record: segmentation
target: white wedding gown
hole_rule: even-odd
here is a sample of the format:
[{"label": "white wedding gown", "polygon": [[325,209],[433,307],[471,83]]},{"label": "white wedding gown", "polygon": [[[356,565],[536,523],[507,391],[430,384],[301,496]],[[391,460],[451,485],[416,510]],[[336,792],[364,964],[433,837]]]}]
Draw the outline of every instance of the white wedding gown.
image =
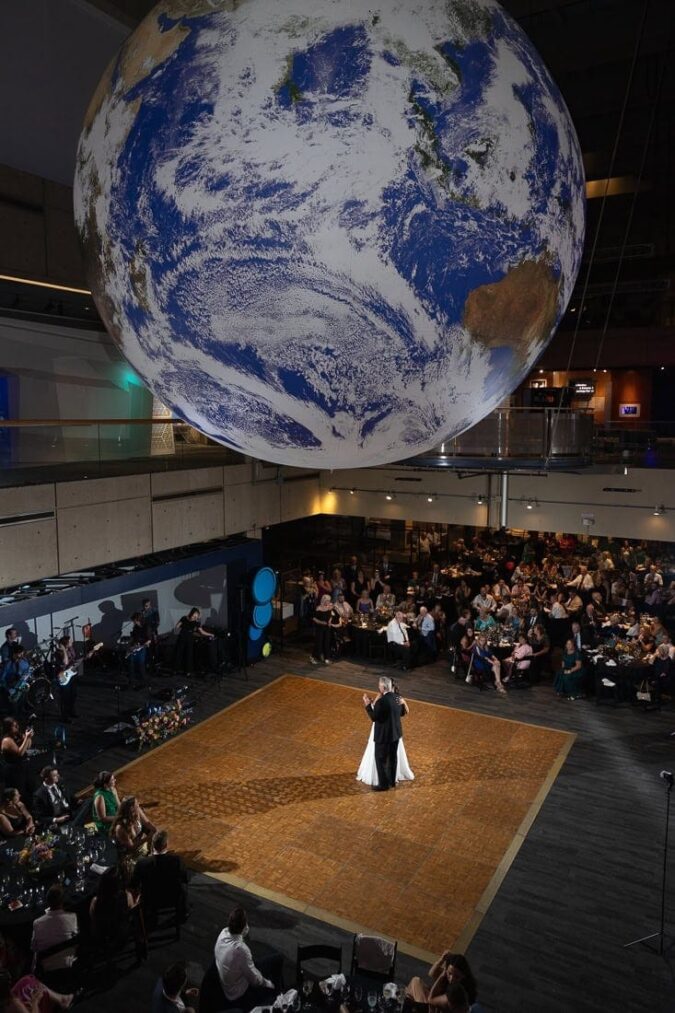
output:
[{"label": "white wedding gown", "polygon": [[[371,786],[377,786],[379,783],[375,759],[374,724],[372,724],[366,748],[364,753],[356,776],[357,780]],[[409,780],[414,780],[414,774],[409,764],[403,740],[401,737],[398,742],[396,781]]]}]

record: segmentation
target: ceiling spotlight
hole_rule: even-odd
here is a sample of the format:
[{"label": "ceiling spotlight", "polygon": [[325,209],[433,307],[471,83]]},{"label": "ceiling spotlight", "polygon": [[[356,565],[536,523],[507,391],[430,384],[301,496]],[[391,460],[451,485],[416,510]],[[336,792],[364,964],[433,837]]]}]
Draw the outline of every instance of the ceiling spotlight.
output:
[{"label": "ceiling spotlight", "polygon": [[479,494],[476,499],[476,502],[478,506],[482,506],[484,502],[484,496],[481,494]]},{"label": "ceiling spotlight", "polygon": [[665,506],[663,504],[655,506],[653,513],[654,516],[660,516],[665,513]]},{"label": "ceiling spotlight", "polygon": [[533,509],[536,503],[536,500],[530,499],[529,498],[526,504],[526,509],[531,510]]},{"label": "ceiling spotlight", "polygon": [[349,494],[353,496],[354,495],[356,490],[354,488],[350,488],[349,490]]},{"label": "ceiling spotlight", "polygon": [[543,368],[540,368],[539,371],[540,374],[543,374],[544,371]]},{"label": "ceiling spotlight", "polygon": [[628,474],[628,466],[624,464],[623,471],[624,476],[627,476]]},{"label": "ceiling spotlight", "polygon": [[385,495],[385,499],[388,501],[392,501],[394,498],[394,493],[392,492],[387,492]]},{"label": "ceiling spotlight", "polygon": [[427,501],[428,503],[432,503],[434,502],[436,498],[435,494],[429,494],[427,497]]},{"label": "ceiling spotlight", "polygon": [[662,371],[666,370],[665,369],[665,366],[661,366],[660,369]]}]

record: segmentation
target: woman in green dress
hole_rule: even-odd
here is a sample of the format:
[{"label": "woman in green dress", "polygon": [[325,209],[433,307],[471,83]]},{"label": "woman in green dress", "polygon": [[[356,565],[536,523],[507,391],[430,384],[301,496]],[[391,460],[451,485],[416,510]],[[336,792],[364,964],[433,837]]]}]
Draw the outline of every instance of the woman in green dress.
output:
[{"label": "woman in green dress", "polygon": [[108,771],[102,771],[98,776],[94,784],[95,790],[93,798],[93,807],[92,818],[99,832],[105,832],[109,831],[119,808],[120,802],[116,787],[115,774]]},{"label": "woman in green dress", "polygon": [[554,682],[554,687],[558,696],[571,700],[577,700],[582,694],[583,667],[580,653],[571,639],[567,639],[564,647],[561,668]]}]

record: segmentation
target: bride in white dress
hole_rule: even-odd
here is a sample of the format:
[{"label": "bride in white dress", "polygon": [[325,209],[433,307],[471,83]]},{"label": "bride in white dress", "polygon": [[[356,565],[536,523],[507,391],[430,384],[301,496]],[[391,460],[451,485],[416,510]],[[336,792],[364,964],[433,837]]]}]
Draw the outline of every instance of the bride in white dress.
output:
[{"label": "bride in white dress", "polygon": [[[377,786],[379,782],[375,760],[374,723],[372,723],[368,740],[357,774],[356,779],[370,786]],[[398,743],[396,781],[413,780],[415,776],[409,764],[402,736]],[[402,706],[404,715],[409,715],[409,709],[405,700],[399,696],[398,687],[394,686],[394,691]]]}]

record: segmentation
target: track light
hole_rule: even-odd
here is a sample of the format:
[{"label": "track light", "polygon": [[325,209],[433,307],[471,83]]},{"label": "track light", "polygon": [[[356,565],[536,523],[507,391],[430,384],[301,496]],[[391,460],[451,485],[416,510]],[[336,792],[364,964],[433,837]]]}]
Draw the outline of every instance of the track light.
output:
[{"label": "track light", "polygon": [[653,515],[656,516],[660,516],[665,513],[665,507],[663,504],[655,506],[653,511]]},{"label": "track light", "polygon": [[484,503],[484,496],[481,494],[479,494],[476,499],[476,504],[481,507]]},{"label": "track light", "polygon": [[392,492],[387,492],[385,495],[385,499],[388,501],[392,501],[394,498],[394,493]]},{"label": "track light", "polygon": [[426,497],[428,503],[433,503],[436,499],[436,495],[434,494],[430,494]]},{"label": "track light", "polygon": [[532,510],[539,505],[535,498],[528,498],[525,504],[527,510]]},{"label": "track light", "polygon": [[353,496],[354,495],[356,490],[354,488],[350,488],[349,490],[349,494]]},{"label": "track light", "polygon": [[623,471],[624,476],[627,476],[628,474],[628,466],[624,464]]}]

